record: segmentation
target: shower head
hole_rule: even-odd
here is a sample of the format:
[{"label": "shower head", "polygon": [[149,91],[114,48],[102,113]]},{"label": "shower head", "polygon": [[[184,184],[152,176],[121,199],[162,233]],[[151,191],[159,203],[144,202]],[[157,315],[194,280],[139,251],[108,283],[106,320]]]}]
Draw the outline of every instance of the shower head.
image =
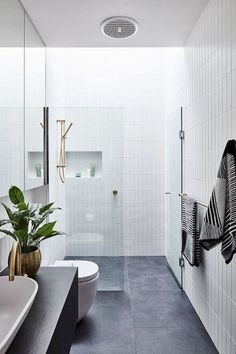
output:
[{"label": "shower head", "polygon": [[103,34],[109,37],[118,39],[127,38],[132,36],[136,34],[138,29],[138,25],[137,22],[132,19],[128,17],[120,16],[115,16],[117,17],[112,17],[107,19],[102,23],[101,28]]}]

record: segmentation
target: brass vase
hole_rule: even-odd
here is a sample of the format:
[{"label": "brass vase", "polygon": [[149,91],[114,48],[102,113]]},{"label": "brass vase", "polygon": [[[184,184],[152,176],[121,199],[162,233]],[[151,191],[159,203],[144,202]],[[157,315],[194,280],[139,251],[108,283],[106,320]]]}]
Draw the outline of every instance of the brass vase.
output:
[{"label": "brass vase", "polygon": [[40,267],[41,263],[41,252],[39,248],[37,248],[31,252],[27,253],[23,253],[22,252],[21,257],[22,275],[26,274],[30,277],[34,277],[38,271]]}]

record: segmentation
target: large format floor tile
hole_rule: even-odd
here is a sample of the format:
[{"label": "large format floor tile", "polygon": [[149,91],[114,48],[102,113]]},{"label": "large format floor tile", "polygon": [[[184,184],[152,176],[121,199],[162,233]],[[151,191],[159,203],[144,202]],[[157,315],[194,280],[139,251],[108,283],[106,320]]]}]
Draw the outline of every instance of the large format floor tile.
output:
[{"label": "large format floor tile", "polygon": [[186,328],[141,328],[135,329],[136,347],[136,353],[139,354],[216,354],[217,352],[212,343],[210,339],[202,329],[195,332],[190,331],[187,326]]},{"label": "large format floor tile", "polygon": [[180,291],[179,292],[175,291],[161,291],[157,292],[153,290],[151,291],[146,290],[142,290],[138,291],[137,289],[133,290],[131,289],[130,293],[132,313],[134,321],[135,327],[177,327],[183,324],[183,327],[188,321],[193,322],[197,322],[196,324],[202,325],[195,312],[187,298],[185,294]]},{"label": "large format floor tile", "polygon": [[85,257],[81,256],[77,257],[68,256],[64,258],[67,260],[85,260],[95,262],[99,267],[100,278],[99,281],[99,290],[104,291],[115,291],[124,290],[124,283],[125,261],[125,257],[109,257],[105,256],[103,257],[95,256]]},{"label": "large format floor tile", "polygon": [[88,316],[79,323],[71,350],[71,354],[135,354],[134,333],[132,322],[130,302],[129,296],[123,292],[99,292],[97,295],[96,300],[92,309]]},{"label": "large format floor tile", "polygon": [[216,354],[217,351],[185,293],[180,290],[168,269],[165,257],[126,257],[126,269],[123,268],[124,258],[111,260],[109,256],[103,259],[99,259],[102,274],[102,282],[113,278],[117,284],[117,278],[122,282],[121,276],[125,275],[125,292],[103,291],[98,292],[94,305],[88,316],[79,323],[70,354],[200,354]]}]

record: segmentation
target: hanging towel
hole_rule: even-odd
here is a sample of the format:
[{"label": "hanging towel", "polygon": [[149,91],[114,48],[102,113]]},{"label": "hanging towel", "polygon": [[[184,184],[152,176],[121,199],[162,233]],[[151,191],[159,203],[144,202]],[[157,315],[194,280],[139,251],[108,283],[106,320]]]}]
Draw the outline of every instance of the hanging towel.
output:
[{"label": "hanging towel", "polygon": [[202,228],[200,238],[200,244],[208,251],[222,241],[221,251],[226,263],[228,263],[232,260],[233,256],[236,251],[236,140],[231,140],[227,142],[221,161],[220,167],[218,172],[216,184],[213,190]]},{"label": "hanging towel", "polygon": [[183,196],[182,199],[182,253],[188,261],[191,266],[199,266],[200,262],[200,254],[199,233],[199,223],[197,219],[197,205],[194,199],[187,196]]}]

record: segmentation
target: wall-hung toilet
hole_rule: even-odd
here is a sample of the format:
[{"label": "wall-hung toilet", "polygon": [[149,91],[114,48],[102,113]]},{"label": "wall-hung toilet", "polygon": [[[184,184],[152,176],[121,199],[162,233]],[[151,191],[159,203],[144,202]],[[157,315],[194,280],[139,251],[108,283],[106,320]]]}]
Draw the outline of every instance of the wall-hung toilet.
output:
[{"label": "wall-hung toilet", "polygon": [[81,260],[76,261],[70,260],[63,260],[61,261],[56,261],[54,266],[63,267],[78,267],[78,290],[79,295],[78,304],[79,304],[78,309],[78,322],[87,314],[91,307],[95,298],[97,292],[99,275],[99,268],[97,264],[93,262]]}]

